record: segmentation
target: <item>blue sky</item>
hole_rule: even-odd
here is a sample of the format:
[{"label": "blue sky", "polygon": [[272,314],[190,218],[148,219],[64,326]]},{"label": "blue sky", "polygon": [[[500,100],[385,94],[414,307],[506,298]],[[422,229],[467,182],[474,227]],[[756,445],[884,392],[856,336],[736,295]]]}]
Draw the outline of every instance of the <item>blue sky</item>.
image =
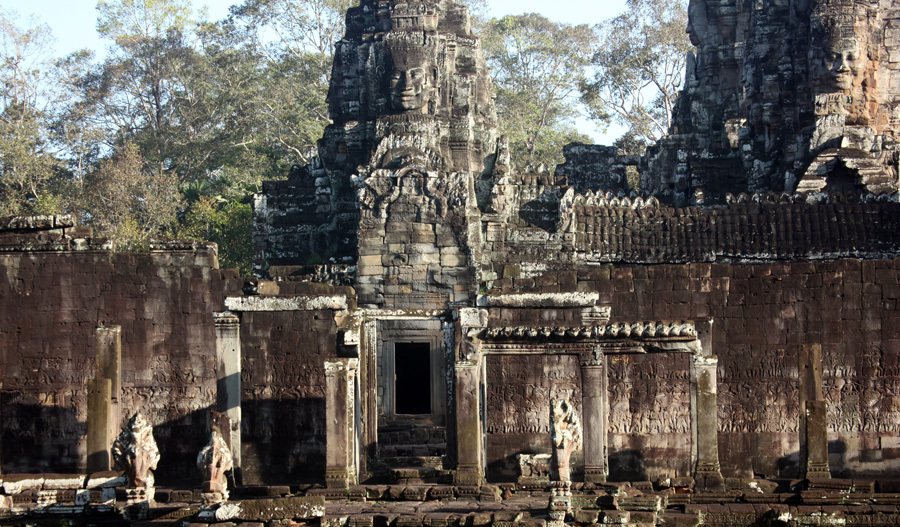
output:
[{"label": "blue sky", "polygon": [[[106,45],[95,32],[96,14],[96,0],[0,0],[0,7],[18,12],[21,17],[26,18],[33,15],[38,21],[49,25],[56,39],[55,54],[61,56],[78,49],[87,48],[101,51]],[[538,12],[553,20],[561,22],[594,24],[616,15],[625,8],[626,0],[568,0],[558,3],[545,0],[488,0],[490,15],[494,17],[529,12]],[[241,0],[193,0],[197,6],[205,5],[211,19],[219,19],[227,14],[229,6]],[[594,137],[596,142],[609,143],[620,134],[613,130],[608,134],[598,134],[592,125],[582,118],[578,124],[580,131]]]}]

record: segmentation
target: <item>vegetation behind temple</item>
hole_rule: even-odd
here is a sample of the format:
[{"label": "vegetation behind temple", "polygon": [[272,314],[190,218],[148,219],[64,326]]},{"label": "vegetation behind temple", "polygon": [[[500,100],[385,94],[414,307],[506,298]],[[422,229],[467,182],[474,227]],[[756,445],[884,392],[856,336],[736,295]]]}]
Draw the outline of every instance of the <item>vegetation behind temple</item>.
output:
[{"label": "vegetation behind temple", "polygon": [[[248,0],[231,8],[230,16],[217,22],[204,21],[186,0],[102,0],[98,5],[97,29],[110,46],[102,59],[85,49],[60,59],[51,53],[52,36],[47,27],[0,10],[0,45],[3,53],[0,80],[0,215],[75,212],[100,235],[116,238],[121,247],[139,251],[154,237],[200,238],[219,243],[221,265],[250,271],[251,198],[263,181],[284,178],[293,165],[308,164],[328,119],[326,99],[334,44],[343,34],[343,17],[352,0]],[[478,24],[497,91],[497,105],[502,127],[520,164],[561,163],[561,147],[568,142],[588,140],[575,129],[575,117],[582,112],[581,92],[601,126],[618,117],[603,106],[602,86],[597,85],[605,27],[559,25],[536,13],[489,20],[481,16]],[[652,12],[661,0],[629,0],[629,12]],[[686,37],[670,32],[665,35],[686,49]],[[484,2],[469,0],[475,13],[484,13]],[[629,137],[641,137],[640,125],[629,125]],[[641,60],[654,60],[645,52]]]}]

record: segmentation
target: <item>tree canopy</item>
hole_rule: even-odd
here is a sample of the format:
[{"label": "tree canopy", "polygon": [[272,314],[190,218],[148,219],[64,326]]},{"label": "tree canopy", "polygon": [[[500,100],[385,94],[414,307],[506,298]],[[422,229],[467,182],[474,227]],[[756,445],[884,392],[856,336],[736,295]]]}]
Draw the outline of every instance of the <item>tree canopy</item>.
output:
[{"label": "tree canopy", "polygon": [[[221,263],[250,272],[251,195],[261,189],[261,181],[285,177],[291,166],[310,162],[328,119],[326,99],[335,42],[343,36],[345,11],[356,0],[242,0],[223,20],[207,21],[189,0],[101,0],[97,6],[97,32],[108,42],[108,51],[100,60],[88,49],[57,58],[52,51],[53,39],[47,26],[0,9],[0,214],[75,212],[100,235],[119,239],[121,247],[139,249],[153,238],[172,236],[203,239],[219,243]],[[588,111],[601,123],[625,122],[629,132],[616,144],[632,150],[666,132],[687,45],[684,1],[629,0],[627,12],[594,28],[557,23],[535,13],[488,19],[485,0],[464,0],[472,12],[494,80],[499,121],[519,165],[562,162],[561,147],[570,141],[589,141],[576,127],[575,119]]]},{"label": "tree canopy", "polygon": [[594,118],[603,124],[615,123],[625,126],[629,136],[646,141],[655,141],[668,133],[675,100],[683,81],[687,52],[692,49],[687,32],[687,0],[628,0],[626,10],[621,14],[596,26],[596,42],[591,63],[593,77],[581,84],[582,98]]}]

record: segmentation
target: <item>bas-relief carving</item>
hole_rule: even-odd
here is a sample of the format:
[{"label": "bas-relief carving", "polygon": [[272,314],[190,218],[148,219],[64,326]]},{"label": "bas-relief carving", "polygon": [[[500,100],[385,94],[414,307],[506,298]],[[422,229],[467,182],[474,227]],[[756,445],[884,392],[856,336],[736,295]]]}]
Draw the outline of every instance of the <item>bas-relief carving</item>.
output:
[{"label": "bas-relief carving", "polygon": [[900,434],[900,381],[900,353],[888,352],[878,346],[870,346],[855,354],[836,347],[827,347],[823,358],[824,386],[829,431],[833,432],[854,433],[864,432]]},{"label": "bas-relief carving", "polygon": [[799,404],[797,357],[783,349],[775,349],[767,354],[752,353],[747,350],[736,349],[725,358],[720,355],[718,388],[718,424],[720,432],[737,433],[753,433],[772,432],[795,433],[799,432]]},{"label": "bas-relief carving", "polygon": [[576,412],[580,412],[581,390],[578,357],[573,355],[540,356],[510,356],[503,355],[486,357],[488,385],[487,406],[487,434],[536,435],[550,435],[550,426],[545,414],[553,399],[565,399],[571,401]]},{"label": "bas-relief carving", "polygon": [[609,433],[634,435],[655,434],[687,434],[691,433],[690,412],[690,354],[654,354],[650,355],[608,355]]}]

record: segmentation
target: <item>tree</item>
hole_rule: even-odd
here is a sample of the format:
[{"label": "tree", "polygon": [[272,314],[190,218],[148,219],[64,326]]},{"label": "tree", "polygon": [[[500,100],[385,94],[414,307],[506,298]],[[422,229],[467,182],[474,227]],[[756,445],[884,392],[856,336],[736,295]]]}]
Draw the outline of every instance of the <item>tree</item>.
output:
[{"label": "tree", "polygon": [[98,235],[112,238],[118,241],[123,248],[134,250],[145,248],[151,240],[168,234],[177,220],[177,215],[183,205],[177,185],[177,178],[174,173],[161,170],[154,164],[145,163],[136,144],[126,143],[111,158],[101,162],[100,167],[86,182],[82,205],[84,210],[88,211],[87,220]]},{"label": "tree", "polygon": [[687,0],[628,0],[626,12],[597,26],[597,45],[591,61],[594,72],[593,79],[581,83],[582,97],[594,118],[607,125],[614,122],[626,126],[633,137],[656,141],[668,132],[675,100],[682,83],[687,52],[693,48],[686,33],[687,21]]},{"label": "tree", "polygon": [[237,201],[229,201],[221,197],[201,196],[191,205],[176,232],[176,236],[181,239],[198,239],[218,243],[220,265],[225,268],[237,268],[247,276],[252,270],[252,208],[250,204]]},{"label": "tree", "polygon": [[58,212],[62,205],[52,188],[52,183],[57,177],[57,163],[49,141],[48,123],[58,101],[51,54],[52,37],[48,26],[29,21],[29,27],[22,28],[14,14],[0,10],[0,123],[0,215],[9,214]]},{"label": "tree", "polygon": [[352,0],[246,0],[243,4],[233,7],[231,15],[225,23],[233,34],[239,34],[254,56],[262,74],[259,90],[248,100],[257,108],[253,115],[258,119],[254,126],[264,134],[261,139],[270,143],[272,148],[282,149],[291,161],[288,165],[309,163],[324,129],[329,122],[327,98],[335,43],[343,36],[346,10],[356,2]]},{"label": "tree", "polygon": [[528,163],[546,162],[551,165],[561,162],[561,147],[568,142],[586,139],[575,130],[573,117],[578,115],[578,100],[573,96],[584,77],[584,68],[587,63],[592,35],[589,27],[585,25],[576,26],[553,22],[538,14],[533,13],[490,20],[483,39],[486,58],[497,90],[497,104],[501,128],[508,136],[514,157]]}]

